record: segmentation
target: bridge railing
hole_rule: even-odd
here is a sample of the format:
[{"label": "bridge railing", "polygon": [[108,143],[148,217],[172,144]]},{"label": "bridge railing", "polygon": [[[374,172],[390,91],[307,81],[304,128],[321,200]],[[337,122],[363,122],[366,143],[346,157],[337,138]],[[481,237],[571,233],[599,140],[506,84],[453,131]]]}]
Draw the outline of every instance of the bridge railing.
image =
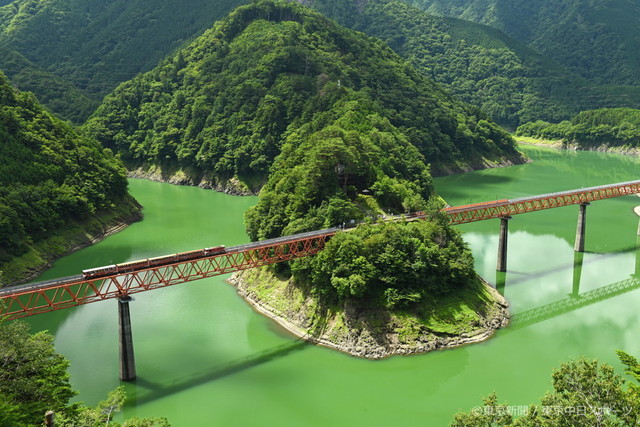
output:
[{"label": "bridge railing", "polygon": [[447,208],[442,211],[449,215],[452,224],[461,224],[495,218],[506,217],[514,215],[558,207],[584,203],[611,198],[640,193],[640,180],[567,191],[513,199],[505,199]]},{"label": "bridge railing", "polygon": [[103,300],[122,297],[140,292],[220,275],[312,255],[323,249],[327,240],[336,233],[337,229],[329,229],[231,247],[224,253],[202,258],[96,278],[86,279],[81,276],[73,276],[71,279],[37,283],[13,288],[0,289],[0,315],[10,319],[14,319]]}]

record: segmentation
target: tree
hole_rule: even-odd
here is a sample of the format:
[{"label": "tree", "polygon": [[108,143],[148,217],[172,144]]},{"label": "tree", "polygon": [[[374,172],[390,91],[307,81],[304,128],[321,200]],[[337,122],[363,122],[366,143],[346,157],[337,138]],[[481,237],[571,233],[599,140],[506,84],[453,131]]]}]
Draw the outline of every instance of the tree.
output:
[{"label": "tree", "polygon": [[[452,426],[471,426],[506,425],[534,427],[547,426],[628,426],[637,425],[640,420],[640,398],[637,385],[632,384],[624,388],[625,380],[614,372],[613,368],[596,360],[580,359],[562,364],[553,374],[553,391],[548,393],[541,399],[540,404],[531,405],[523,416],[515,420],[507,405],[497,405],[497,398],[494,393],[485,400],[485,406],[475,408],[471,412],[456,414]],[[640,377],[640,366],[635,358],[622,352],[617,352],[621,360],[627,366],[627,370],[637,381]]]},{"label": "tree", "polygon": [[31,335],[28,331],[28,325],[23,322],[15,321],[11,322],[0,322],[0,395],[4,397],[5,403],[19,408],[18,422],[25,424],[41,423],[44,414],[48,409],[71,416],[76,409],[75,405],[68,406],[68,400],[76,394],[71,387],[67,370],[69,363],[65,358],[54,351],[52,336],[46,332],[41,332]]},{"label": "tree", "polygon": [[57,426],[80,426],[165,427],[170,425],[165,418],[132,418],[121,424],[112,421],[114,415],[121,410],[126,398],[124,387],[118,387],[108,395],[107,399],[99,403],[96,408],[89,408],[76,403],[70,404],[69,399],[77,394],[71,387],[67,370],[69,363],[62,355],[56,353],[53,344],[53,336],[46,331],[30,334],[28,324],[20,321],[5,321],[0,318],[0,426],[19,427],[41,425],[46,412],[52,410],[55,414],[55,422]]}]

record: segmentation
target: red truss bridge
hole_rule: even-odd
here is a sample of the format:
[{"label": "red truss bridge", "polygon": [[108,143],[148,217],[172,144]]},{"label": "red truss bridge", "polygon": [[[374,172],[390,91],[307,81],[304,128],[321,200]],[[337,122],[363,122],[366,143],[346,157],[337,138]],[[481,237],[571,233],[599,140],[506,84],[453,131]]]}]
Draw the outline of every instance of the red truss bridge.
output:
[{"label": "red truss bridge", "polygon": [[640,193],[640,180],[613,184],[546,194],[513,199],[507,199],[464,205],[445,208],[443,211],[450,216],[452,224],[461,224],[495,218],[503,218],[518,214],[577,204],[586,204],[595,201]]},{"label": "red truss bridge", "polygon": [[[0,288],[0,315],[10,320],[108,299],[118,299],[120,360],[120,380],[131,380],[136,378],[136,374],[129,304],[131,294],[294,259],[312,255],[323,249],[326,242],[341,229],[330,228],[231,247],[219,246],[130,262],[82,270],[82,274],[59,279],[9,287]],[[506,265],[508,221],[512,215],[576,204],[580,205],[575,251],[583,252],[586,220],[586,206],[593,201],[640,193],[640,180],[621,183],[508,200],[507,199],[446,208],[442,211],[449,216],[453,225],[496,218],[501,218],[497,271],[506,271]],[[428,215],[424,212],[416,212],[406,216],[390,217],[385,220],[420,220]]]},{"label": "red truss bridge", "polygon": [[[222,246],[92,269],[83,270],[83,274],[43,282],[0,288],[0,315],[14,319],[107,299],[120,298],[136,293],[285,261],[312,255],[324,248],[325,242],[337,232],[340,228],[331,228],[240,245],[228,248]],[[214,249],[210,255],[206,253],[209,249]]]},{"label": "red truss bridge", "polygon": [[[14,319],[107,299],[120,298],[136,293],[299,258],[315,254],[324,248],[325,242],[338,232],[341,228],[330,228],[225,248],[221,246],[91,269],[83,270],[83,274],[43,282],[0,288],[0,315],[10,319]],[[502,217],[504,222],[512,215],[576,204],[584,206],[592,201],[640,193],[640,180],[508,200],[507,199],[446,208],[442,211],[450,216],[453,225]],[[417,212],[405,218],[413,220],[426,217],[425,212]],[[386,220],[404,220],[405,216],[397,216]],[[506,265],[506,236],[504,249]]]}]

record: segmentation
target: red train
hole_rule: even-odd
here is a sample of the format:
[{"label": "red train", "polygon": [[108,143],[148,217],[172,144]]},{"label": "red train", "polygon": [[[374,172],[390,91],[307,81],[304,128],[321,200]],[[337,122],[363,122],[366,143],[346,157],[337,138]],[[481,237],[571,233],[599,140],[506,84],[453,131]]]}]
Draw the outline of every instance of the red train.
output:
[{"label": "red train", "polygon": [[102,277],[115,274],[126,273],[143,269],[176,263],[179,262],[197,259],[223,253],[225,252],[225,245],[184,252],[152,258],[105,266],[83,270],[82,273],[84,279],[89,279]]}]

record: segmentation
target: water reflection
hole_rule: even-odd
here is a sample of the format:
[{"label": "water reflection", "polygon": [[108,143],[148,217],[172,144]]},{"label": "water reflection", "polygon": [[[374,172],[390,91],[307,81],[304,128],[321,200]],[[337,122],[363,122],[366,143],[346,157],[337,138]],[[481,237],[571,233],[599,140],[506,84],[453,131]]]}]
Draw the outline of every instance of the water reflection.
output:
[{"label": "water reflection", "polygon": [[514,330],[540,322],[578,309],[595,303],[607,300],[611,298],[631,291],[640,288],[640,278],[636,277],[630,277],[628,279],[601,287],[579,295],[570,295],[570,297],[526,311],[517,314],[512,317],[510,328]]},{"label": "water reflection", "polygon": [[575,251],[574,254],[573,279],[573,287],[571,295],[572,297],[576,298],[579,296],[580,288],[580,283],[582,271],[583,262],[584,258],[584,252]]}]

